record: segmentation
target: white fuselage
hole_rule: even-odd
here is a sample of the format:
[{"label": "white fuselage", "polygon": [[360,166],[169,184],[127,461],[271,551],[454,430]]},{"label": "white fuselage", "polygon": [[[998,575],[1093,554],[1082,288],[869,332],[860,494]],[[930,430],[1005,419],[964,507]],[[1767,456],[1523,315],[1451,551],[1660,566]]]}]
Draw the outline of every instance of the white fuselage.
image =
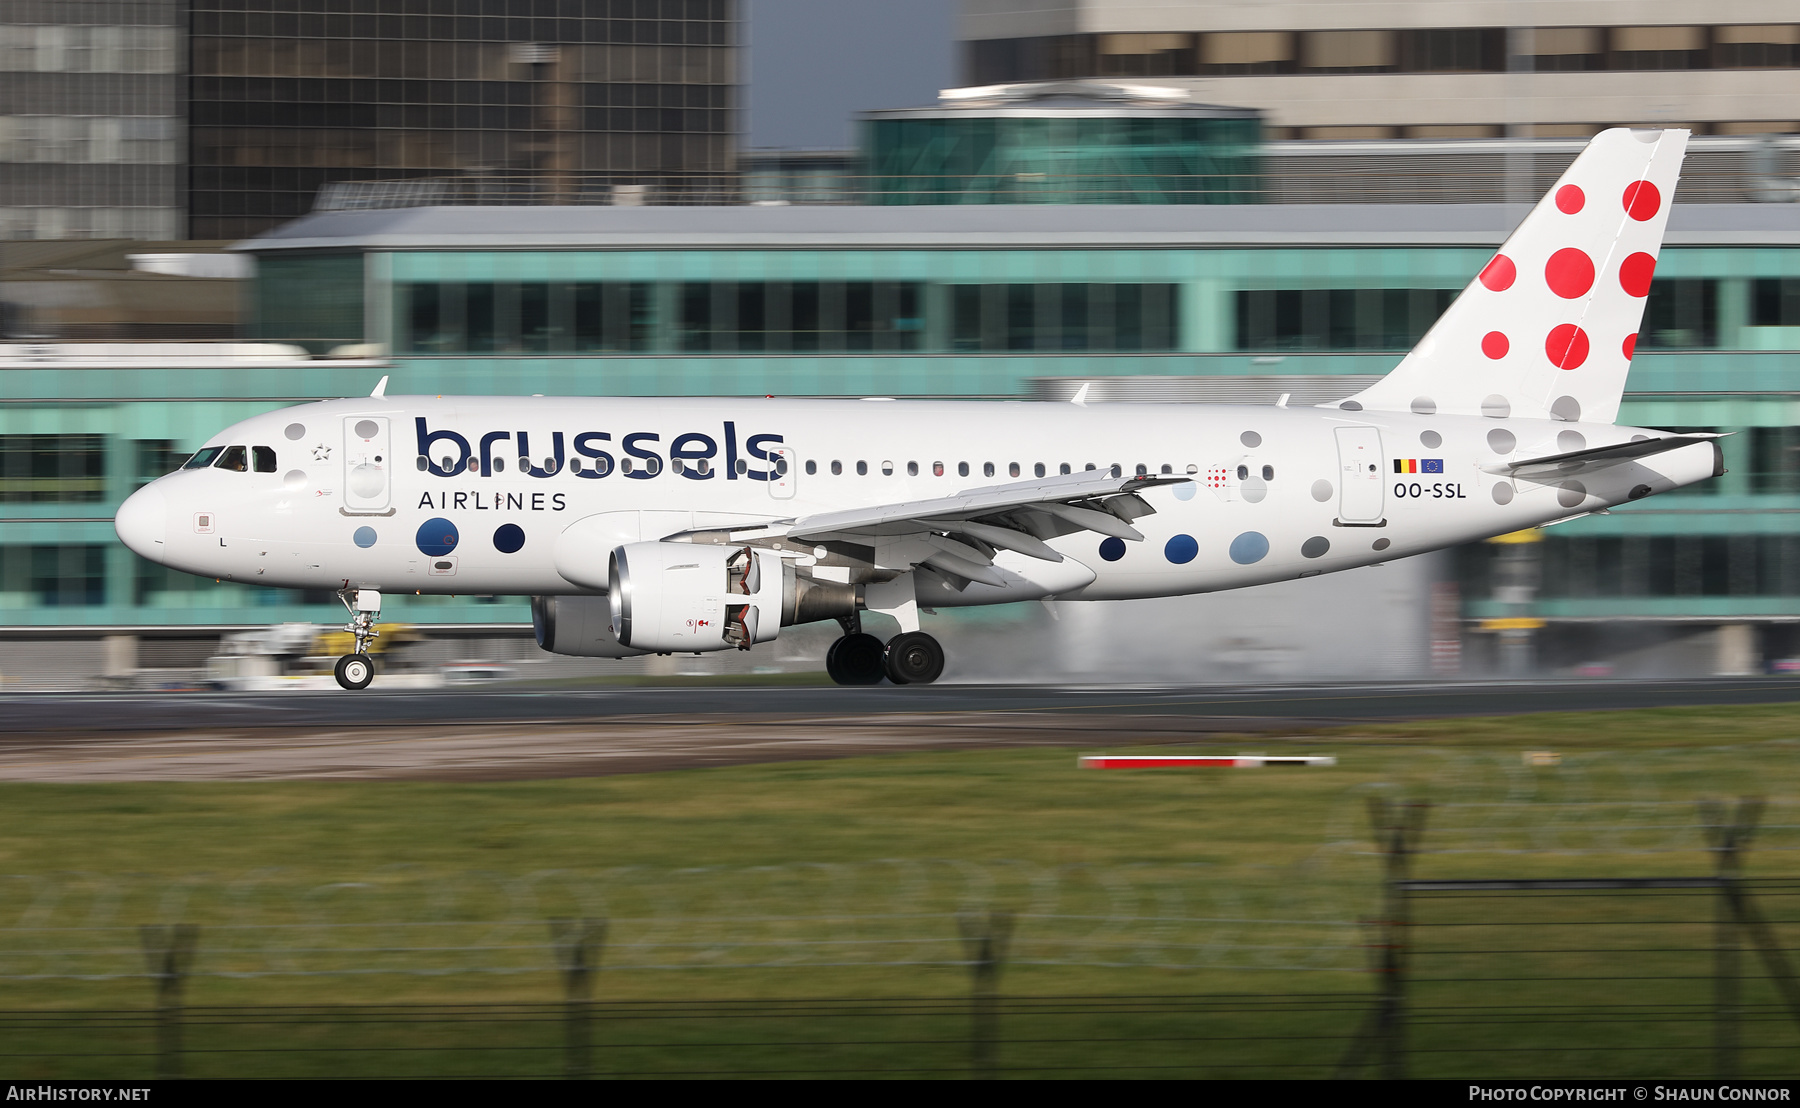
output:
[{"label": "white fuselage", "polygon": [[[154,561],[197,575],[291,588],[354,588],[422,594],[566,594],[595,592],[615,538],[632,541],[867,506],[929,500],[1072,468],[1109,467],[1194,478],[1140,493],[1156,512],[1133,521],[1145,541],[1123,542],[1086,531],[1049,540],[1079,575],[1051,576],[1042,592],[1068,599],[1127,599],[1206,592],[1353,568],[1527,528],[1701,480],[1715,473],[1716,448],[1699,443],[1567,481],[1500,477],[1483,467],[1662,434],[1607,424],[1248,406],[853,400],[428,397],[394,396],[313,403],[248,419],[212,437],[207,446],[268,448],[273,471],[257,472],[253,449],[246,469],[188,468],[153,481],[120,508],[118,533],[134,551]],[[559,573],[558,544],[572,524],[598,516],[633,521],[633,528],[601,528],[560,554],[599,568]],[[1030,597],[977,587],[961,602],[982,604]],[[519,469],[523,439],[534,471]],[[785,555],[812,564],[804,550]]]}]

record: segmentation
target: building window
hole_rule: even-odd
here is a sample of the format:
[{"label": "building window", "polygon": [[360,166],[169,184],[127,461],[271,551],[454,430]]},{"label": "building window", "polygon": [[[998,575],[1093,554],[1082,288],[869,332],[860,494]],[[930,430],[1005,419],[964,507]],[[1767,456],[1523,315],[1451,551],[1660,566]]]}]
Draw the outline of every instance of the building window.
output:
[{"label": "building window", "polygon": [[1394,32],[1382,30],[1305,31],[1302,35],[1301,68],[1309,72],[1346,73],[1376,73],[1393,71],[1396,65]]},{"label": "building window", "polygon": [[1713,29],[1713,64],[1720,68],[1788,68],[1800,65],[1800,25],[1774,25],[1770,26],[1721,26]]},{"label": "building window", "polygon": [[1697,26],[1641,26],[1637,27],[1616,27],[1609,30],[1610,45],[1609,68],[1617,70],[1681,70],[1705,68],[1707,64],[1706,28]]},{"label": "building window", "polygon": [[1530,31],[1523,46],[1529,69],[1542,72],[1596,70],[1605,68],[1606,58],[1603,30],[1591,27],[1563,27],[1559,28],[1538,28]]},{"label": "building window", "polygon": [[1290,73],[1294,71],[1294,37],[1292,32],[1217,32],[1204,34],[1201,39],[1199,72],[1205,75],[1240,75]]},{"label": "building window", "polygon": [[1490,72],[1506,70],[1506,30],[1494,28],[1411,29],[1396,32],[1398,40],[1398,70],[1405,72]]},{"label": "building window", "polygon": [[1751,300],[1751,325],[1760,327],[1769,326],[1800,327],[1800,278],[1759,278],[1752,281]]},{"label": "building window", "polygon": [[71,545],[0,546],[0,594],[28,595],[39,605],[47,607],[97,606],[106,604],[105,574],[106,547],[102,545]]},{"label": "building window", "polygon": [[1406,350],[1417,342],[1454,299],[1458,289],[1280,289],[1276,290],[1240,290],[1235,297],[1236,319],[1235,348],[1242,350]]},{"label": "building window", "polygon": [[0,503],[96,503],[105,500],[105,437],[100,435],[0,435]]},{"label": "building window", "polygon": [[1096,56],[1100,77],[1136,77],[1189,76],[1195,73],[1195,44],[1193,35],[1182,33],[1126,33],[1096,35]]},{"label": "building window", "polygon": [[134,486],[138,488],[160,477],[178,470],[188,455],[178,449],[175,440],[163,439],[133,440],[130,444],[133,458]]},{"label": "building window", "polygon": [[1676,279],[1658,279],[1652,283],[1645,309],[1640,335],[1644,348],[1676,349],[1717,347],[1718,342],[1717,314],[1719,281],[1713,279]]}]

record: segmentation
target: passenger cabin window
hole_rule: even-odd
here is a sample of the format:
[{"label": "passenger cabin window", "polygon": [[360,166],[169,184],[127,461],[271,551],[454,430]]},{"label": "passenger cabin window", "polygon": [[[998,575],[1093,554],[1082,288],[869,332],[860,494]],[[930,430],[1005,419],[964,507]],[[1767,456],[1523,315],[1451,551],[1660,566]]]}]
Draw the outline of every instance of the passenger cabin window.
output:
[{"label": "passenger cabin window", "polygon": [[1262,468],[1262,478],[1266,481],[1272,481],[1274,478],[1274,469],[1272,465],[1264,465]]},{"label": "passenger cabin window", "polygon": [[983,467],[983,476],[991,477],[995,475],[995,465],[991,462],[986,462]]},{"label": "passenger cabin window", "polygon": [[1040,478],[1046,476],[1046,465],[1041,462],[1034,464],[1034,475]]},{"label": "passenger cabin window", "polygon": [[416,460],[416,469],[421,472],[426,471],[429,467],[429,459],[423,455],[419,455]]},{"label": "passenger cabin window", "polygon": [[1135,475],[1140,476],[1146,476],[1148,473],[1148,466],[1142,463],[1140,463],[1135,466]]},{"label": "passenger cabin window", "polygon": [[1059,471],[1060,474],[1070,474],[1072,471],[1072,467],[1070,463],[1065,462],[1060,464]]},{"label": "passenger cabin window", "polygon": [[807,475],[814,475],[817,471],[817,464],[815,460],[809,460],[805,462],[804,470]]},{"label": "passenger cabin window", "polygon": [[218,468],[239,472],[248,472],[248,467],[247,451],[245,446],[231,446],[226,448],[215,465]]},{"label": "passenger cabin window", "polygon": [[276,473],[276,454],[273,448],[262,446],[256,446],[251,448],[255,473]]},{"label": "passenger cabin window", "polygon": [[966,477],[970,474],[970,469],[969,462],[959,462],[957,467],[959,476]]},{"label": "passenger cabin window", "polygon": [[856,473],[860,476],[866,476],[868,472],[868,466],[866,461],[860,460],[856,462]]},{"label": "passenger cabin window", "polygon": [[945,464],[941,461],[934,461],[932,464],[933,475],[939,477],[945,476]]},{"label": "passenger cabin window", "polygon": [[833,460],[830,464],[830,471],[832,475],[841,475],[843,470],[841,461],[837,460]]},{"label": "passenger cabin window", "polygon": [[884,460],[881,464],[881,471],[884,476],[891,476],[894,471],[894,463],[890,460]]},{"label": "passenger cabin window", "polygon": [[220,447],[207,447],[197,452],[183,465],[182,469],[201,469],[209,467],[215,460],[224,448]]},{"label": "passenger cabin window", "polygon": [[919,468],[917,461],[909,461],[907,464],[907,472],[908,476],[918,476]]},{"label": "passenger cabin window", "polygon": [[1011,462],[1008,468],[1009,475],[1013,477],[1019,477],[1021,474],[1021,465],[1017,462]]}]

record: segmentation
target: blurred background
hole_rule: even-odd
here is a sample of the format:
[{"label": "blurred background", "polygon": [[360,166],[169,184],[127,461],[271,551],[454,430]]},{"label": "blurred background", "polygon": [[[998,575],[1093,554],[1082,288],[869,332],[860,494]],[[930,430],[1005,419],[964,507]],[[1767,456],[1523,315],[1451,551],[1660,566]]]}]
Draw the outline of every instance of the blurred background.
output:
[{"label": "blurred background", "polygon": [[[1065,399],[1087,380],[1097,401],[1327,402],[1359,390],[1398,361],[1592,133],[1611,125],[1681,126],[1694,134],[1620,421],[1672,429],[1724,431],[1728,474],[1682,493],[1432,557],[1227,595],[1113,605],[1029,605],[937,617],[958,679],[1298,681],[1367,678],[1752,674],[1800,666],[1800,22],[1776,0],[1359,3],[933,0],[3,0],[0,14],[0,678],[8,688],[306,683],[333,646],[317,628],[344,618],[333,597],[199,580],[143,563],[113,539],[115,506],[232,420],[306,400],[364,394],[386,373],[396,394],[785,395]],[[526,597],[407,598],[391,605],[384,682],[816,672],[830,634],[801,631],[749,656],[591,662],[553,658],[534,646]]]}]

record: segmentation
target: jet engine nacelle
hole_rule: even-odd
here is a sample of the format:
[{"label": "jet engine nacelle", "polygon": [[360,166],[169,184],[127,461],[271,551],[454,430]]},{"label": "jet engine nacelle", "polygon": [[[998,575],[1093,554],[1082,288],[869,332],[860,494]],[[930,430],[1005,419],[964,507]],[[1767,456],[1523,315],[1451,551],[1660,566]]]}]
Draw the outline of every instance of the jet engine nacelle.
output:
[{"label": "jet engine nacelle", "polygon": [[639,656],[650,652],[621,645],[611,631],[611,604],[606,595],[534,596],[531,604],[536,643],[544,650],[563,655],[582,657],[621,658]]},{"label": "jet engine nacelle", "polygon": [[652,541],[626,544],[614,549],[609,565],[610,629],[621,646],[649,652],[703,652],[731,648],[748,649],[755,643],[776,639],[781,624],[784,566],[777,553],[750,547]]}]

